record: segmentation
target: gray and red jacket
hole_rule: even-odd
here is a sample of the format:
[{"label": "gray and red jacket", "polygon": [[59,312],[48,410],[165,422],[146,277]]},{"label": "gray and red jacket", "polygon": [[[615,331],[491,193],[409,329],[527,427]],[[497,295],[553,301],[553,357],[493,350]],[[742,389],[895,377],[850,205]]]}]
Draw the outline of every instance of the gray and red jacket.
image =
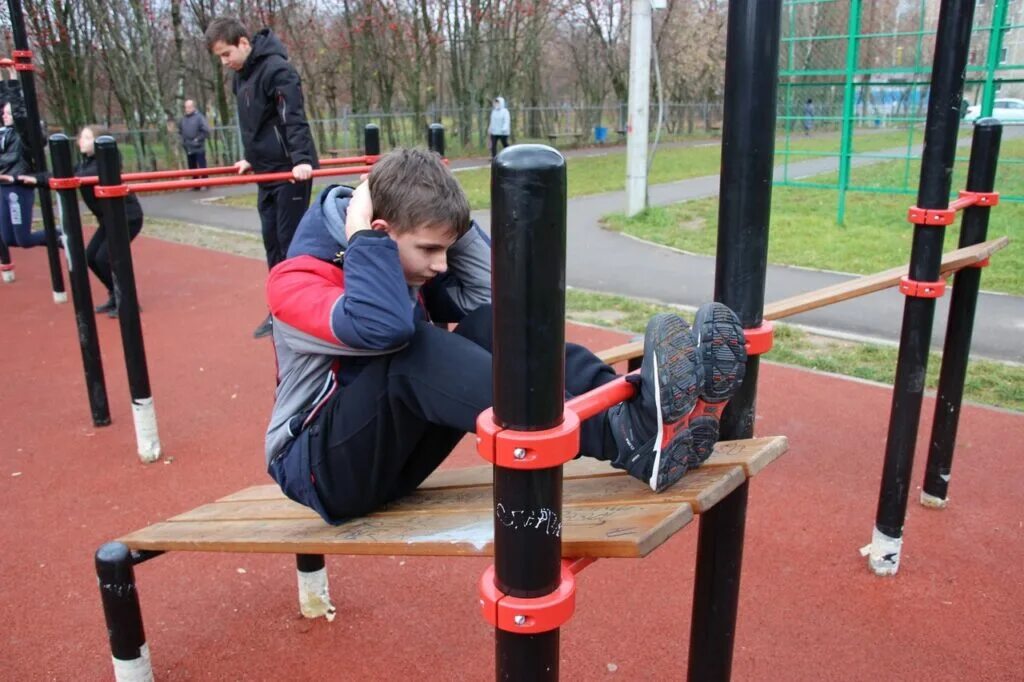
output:
[{"label": "gray and red jacket", "polygon": [[349,244],[343,227],[352,190],[341,185],[325,188],[299,224],[285,260],[271,270],[267,283],[267,299],[273,318],[273,333],[277,365],[275,402],[266,436],[266,463],[282,452],[331,396],[349,385],[371,358],[393,353],[406,346],[414,334],[416,321],[457,322],[469,312],[491,300],[490,277],[490,241],[474,221],[468,232],[447,250],[448,271],[420,287],[409,287],[405,281],[396,244],[384,233],[367,230],[357,233]]}]

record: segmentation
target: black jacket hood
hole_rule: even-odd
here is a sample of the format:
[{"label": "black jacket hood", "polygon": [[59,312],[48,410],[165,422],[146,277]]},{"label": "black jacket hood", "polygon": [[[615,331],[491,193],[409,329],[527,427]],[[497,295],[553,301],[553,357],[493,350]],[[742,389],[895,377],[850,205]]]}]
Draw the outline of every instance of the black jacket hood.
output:
[{"label": "black jacket hood", "polygon": [[254,35],[251,41],[252,49],[240,72],[243,78],[247,77],[258,63],[269,56],[278,55],[287,60],[288,56],[287,49],[270,28],[263,28]]}]

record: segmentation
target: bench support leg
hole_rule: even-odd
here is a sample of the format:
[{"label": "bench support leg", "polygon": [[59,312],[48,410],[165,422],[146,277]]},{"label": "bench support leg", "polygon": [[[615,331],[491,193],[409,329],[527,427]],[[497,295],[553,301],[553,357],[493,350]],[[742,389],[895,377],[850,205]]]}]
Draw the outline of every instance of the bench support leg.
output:
[{"label": "bench support leg", "polygon": [[116,682],[152,682],[153,676],[148,647],[146,643],[139,601],[135,582],[132,557],[127,545],[113,541],[100,547],[95,556],[95,563],[103,607],[109,636]]},{"label": "bench support leg", "polygon": [[722,501],[700,516],[700,521],[688,664],[688,681],[704,681],[730,680],[732,658],[736,627],[749,482],[745,482]]},{"label": "bench support leg", "polygon": [[296,561],[300,611],[305,618],[325,617],[329,622],[334,620],[336,610],[330,600],[327,574],[323,555],[303,554],[296,554]]}]

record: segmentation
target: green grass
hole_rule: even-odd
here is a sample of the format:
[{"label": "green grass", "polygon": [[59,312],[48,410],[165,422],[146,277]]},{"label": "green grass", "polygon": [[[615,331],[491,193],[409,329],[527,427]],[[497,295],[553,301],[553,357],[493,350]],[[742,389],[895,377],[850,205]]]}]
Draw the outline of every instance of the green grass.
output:
[{"label": "green grass", "polygon": [[[875,381],[891,386],[894,378],[898,349],[892,346],[844,341],[809,334],[795,327],[777,323],[773,349],[765,356],[766,360]],[[567,317],[571,320],[642,333],[650,316],[666,310],[679,313],[678,308],[619,296],[570,289],[567,293]],[[966,400],[1020,411],[1024,410],[1024,367],[985,360],[969,360],[964,396]],[[942,357],[937,353],[930,353],[926,389],[935,390]]]},{"label": "green grass", "polygon": [[[834,190],[788,187],[775,187],[773,191],[769,243],[769,262],[865,274],[907,263],[909,258],[913,228],[905,219],[908,206],[913,203],[913,196],[858,192],[848,193],[845,226],[835,224],[837,194]],[[696,253],[713,254],[716,250],[718,201],[716,197],[647,210],[630,220],[620,213],[608,216],[605,223],[609,228],[660,244]],[[982,280],[983,289],[1020,295],[1024,292],[1024,204],[1005,202],[991,211],[989,236],[1009,235],[1011,245],[994,257]],[[896,187],[904,175],[903,162],[893,161],[856,169],[855,176],[883,187]],[[996,186],[1006,195],[1024,195],[1024,164],[1006,163],[999,169]],[[1024,140],[1011,140],[1004,145],[1003,154],[1010,158],[1021,158],[1024,154]],[[959,221],[946,230],[945,250],[954,249],[959,239]],[[957,166],[952,187],[964,187],[965,167]],[[834,174],[825,174],[809,181],[834,182]]]},{"label": "green grass", "polygon": [[[684,146],[664,147],[657,150],[649,177],[651,185],[717,174],[720,166],[720,140],[709,137],[706,145],[701,144]],[[605,154],[583,157],[568,157],[567,162],[568,196],[573,197],[622,190],[625,184],[626,154],[622,150]],[[490,172],[489,167],[457,172],[456,176],[465,191],[474,211],[490,206]],[[839,142],[838,134],[792,137],[789,150],[796,152],[837,153]],[[906,132],[890,132],[865,134],[858,138],[858,151],[874,151],[899,146],[905,142]],[[255,208],[255,190],[253,194],[228,197],[223,201],[225,205],[246,208]],[[314,197],[320,188],[314,187]]]}]

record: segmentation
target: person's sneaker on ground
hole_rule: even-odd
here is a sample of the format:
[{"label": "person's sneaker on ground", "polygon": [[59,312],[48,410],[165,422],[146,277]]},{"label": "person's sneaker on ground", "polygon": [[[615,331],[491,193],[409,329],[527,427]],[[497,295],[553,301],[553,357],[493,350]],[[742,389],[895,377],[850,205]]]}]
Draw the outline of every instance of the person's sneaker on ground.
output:
[{"label": "person's sneaker on ground", "polygon": [[693,330],[696,342],[698,360],[702,367],[703,382],[700,387],[698,401],[687,422],[692,441],[693,458],[690,463],[690,469],[698,466],[710,456],[719,437],[719,421],[729,399],[733,397],[742,383],[745,373],[747,357],[744,332],[741,323],[733,311],[722,303],[715,302],[701,306],[698,310],[694,321]]},{"label": "person's sneaker on ground", "polygon": [[254,330],[253,337],[257,339],[270,335],[272,332],[272,318],[269,314],[266,319]]},{"label": "person's sneaker on ground", "polygon": [[113,311],[116,311],[116,303],[113,297],[110,297],[106,302],[95,307],[94,310],[96,313],[103,314],[107,314]]},{"label": "person's sneaker on ground", "polygon": [[[635,397],[610,409],[608,414],[609,422],[618,452],[612,464],[647,484],[657,493],[674,483],[685,474],[692,449],[691,436],[684,428],[686,416],[693,410],[704,381],[702,364],[698,359],[695,340],[686,321],[674,314],[658,314],[649,321],[645,335],[643,361],[639,376],[639,388]],[[628,375],[628,380],[636,381],[637,374]]]}]

